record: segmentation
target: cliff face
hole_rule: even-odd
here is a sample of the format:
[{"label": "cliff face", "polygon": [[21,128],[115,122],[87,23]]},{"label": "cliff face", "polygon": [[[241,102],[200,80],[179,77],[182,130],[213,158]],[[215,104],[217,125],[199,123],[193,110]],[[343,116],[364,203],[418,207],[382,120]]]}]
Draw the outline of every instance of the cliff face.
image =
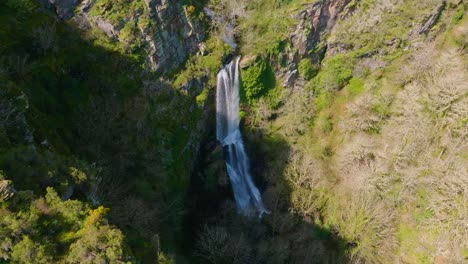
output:
[{"label": "cliff face", "polygon": [[298,56],[307,56],[307,52],[313,51],[316,53],[323,54],[325,47],[320,47],[319,50],[315,50],[322,40],[326,40],[337,20],[344,17],[349,11],[347,6],[350,0],[336,0],[334,1],[320,1],[309,5],[303,10],[296,14],[294,18],[300,22],[295,27],[292,34],[290,35],[293,46],[297,51]]},{"label": "cliff face", "polygon": [[192,54],[199,50],[199,45],[205,34],[201,25],[202,21],[198,19],[193,6],[183,6],[176,1],[162,0],[145,0],[129,1],[86,0],[82,1],[74,0],[49,0],[44,3],[46,7],[52,7],[60,18],[67,20],[72,20],[81,28],[87,30],[95,28],[100,30],[113,40],[119,42],[132,52],[140,52],[144,55],[147,67],[151,70],[163,73],[170,72],[178,67]]},{"label": "cliff face", "polygon": [[298,76],[298,64],[301,59],[308,58],[315,64],[319,63],[325,54],[327,47],[326,41],[334,26],[337,20],[343,18],[350,12],[348,4],[351,0],[332,0],[330,1],[321,1],[305,5],[306,6],[292,17],[296,20],[296,25],[292,27],[291,32],[289,36],[291,41],[291,48],[286,55],[287,65],[288,63],[287,71],[279,74],[284,77],[284,86],[294,87],[296,81]]}]

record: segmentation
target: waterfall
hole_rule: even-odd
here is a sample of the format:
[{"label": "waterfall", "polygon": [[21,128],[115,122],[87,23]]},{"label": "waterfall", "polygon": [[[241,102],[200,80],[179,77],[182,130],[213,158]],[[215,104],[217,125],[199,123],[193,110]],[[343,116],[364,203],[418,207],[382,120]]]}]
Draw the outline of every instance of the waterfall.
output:
[{"label": "waterfall", "polygon": [[240,121],[239,114],[239,57],[235,58],[220,71],[217,76],[216,114],[217,122],[216,130],[217,138],[223,146],[223,148],[227,170],[232,187],[237,206],[240,212],[247,215],[254,209],[258,211],[261,217],[263,213],[269,213],[269,211],[264,207],[260,193],[252,180],[249,167],[249,160],[245,151],[239,126]]}]

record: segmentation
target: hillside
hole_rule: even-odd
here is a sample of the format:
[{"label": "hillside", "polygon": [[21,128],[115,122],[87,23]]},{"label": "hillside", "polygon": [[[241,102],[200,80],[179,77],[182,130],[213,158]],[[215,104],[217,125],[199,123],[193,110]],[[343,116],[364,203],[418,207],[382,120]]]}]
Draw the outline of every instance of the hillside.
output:
[{"label": "hillside", "polygon": [[[0,263],[463,263],[468,261],[468,69],[468,24],[466,4],[463,0],[361,0],[207,0],[203,1],[133,0],[8,0],[0,3],[0,139]],[[266,208],[272,212],[259,218],[238,213],[225,163],[226,152],[216,139],[216,73],[235,56],[240,56],[241,128],[254,182],[258,186]]]}]

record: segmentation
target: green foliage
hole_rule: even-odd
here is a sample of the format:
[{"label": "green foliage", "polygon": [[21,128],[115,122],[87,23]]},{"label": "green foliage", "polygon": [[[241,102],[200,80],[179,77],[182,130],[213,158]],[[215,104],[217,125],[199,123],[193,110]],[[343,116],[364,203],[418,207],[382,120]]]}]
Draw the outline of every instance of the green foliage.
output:
[{"label": "green foliage", "polygon": [[209,90],[205,88],[205,89],[202,90],[202,91],[196,98],[197,105],[200,107],[203,107],[205,104],[207,100],[209,92]]},{"label": "green foliage", "polygon": [[47,189],[47,193],[45,196],[46,201],[51,208],[62,215],[64,219],[63,220],[77,227],[80,225],[81,221],[84,217],[89,209],[86,205],[81,202],[77,200],[70,200],[62,201],[53,188],[49,187]]},{"label": "green foliage", "polygon": [[454,14],[452,18],[452,24],[458,24],[463,19],[465,11],[465,4],[463,3],[461,3],[458,7]]},{"label": "green foliage", "polygon": [[325,112],[321,112],[317,118],[317,126],[321,129],[323,133],[330,133],[333,129],[333,120],[331,116],[327,113]]},{"label": "green foliage", "polygon": [[15,263],[30,263],[47,264],[52,262],[52,257],[46,254],[45,246],[32,241],[28,236],[24,235],[21,241],[14,246],[13,245],[11,256],[11,260]]},{"label": "green foliage", "polygon": [[107,262],[116,263],[123,258],[123,237],[122,232],[104,223],[108,222],[104,218],[107,211],[103,206],[91,211],[88,205],[78,200],[61,201],[54,189],[48,187],[46,197],[35,198],[33,193],[29,191],[18,191],[13,197],[6,210],[0,211],[0,243],[2,247],[0,251],[0,260],[10,260],[14,263],[56,263],[66,259],[67,263],[96,263],[96,261],[106,260]]},{"label": "green foliage", "polygon": [[279,43],[287,39],[287,35],[290,27],[294,24],[295,20],[290,15],[300,10],[301,5],[308,2],[304,0],[252,0],[250,1],[244,1],[246,8],[245,12],[250,15],[239,18],[239,25],[241,40],[241,49],[243,54],[249,54],[274,55],[279,51],[280,47]]},{"label": "green foliage", "polygon": [[35,11],[39,8],[39,4],[37,1],[31,0],[7,0],[5,4],[9,7],[17,10],[17,12],[24,13],[31,13]]},{"label": "green foliage", "polygon": [[348,53],[346,54],[338,54],[332,57],[325,59],[323,65],[318,74],[311,82],[312,88],[316,91],[323,89],[332,91],[333,90],[338,90],[344,87],[351,78],[353,73],[354,65],[355,58],[353,54]]},{"label": "green foliage", "polygon": [[[4,116],[0,114],[0,167],[10,187],[13,183],[17,192],[5,202],[1,200],[0,219],[0,261],[11,257],[11,249],[25,234],[34,242],[44,246],[45,252],[53,256],[52,263],[95,255],[98,261],[117,263],[123,258],[123,231],[132,235],[128,245],[139,260],[156,251],[148,242],[155,234],[160,234],[165,248],[173,248],[182,220],[182,202],[188,186],[192,151],[187,145],[200,117],[200,109],[190,112],[193,100],[143,71],[136,53],[122,55],[117,44],[96,30],[77,31],[65,23],[58,22],[50,15],[34,11],[24,13],[0,1],[0,23],[5,25],[0,31],[0,106],[11,106],[15,109],[7,125],[2,123]],[[103,189],[99,188],[99,200],[111,208],[109,215],[113,222],[121,225],[122,232],[108,225],[105,210],[95,210],[90,213],[89,197],[94,198],[98,182],[95,177],[98,172]],[[123,37],[132,45],[139,41],[134,39],[137,27],[146,25],[148,21],[130,21],[123,31]],[[131,5],[138,11],[137,2],[144,5],[144,1],[104,1],[114,7]],[[216,73],[222,60],[210,56],[209,67]],[[43,38],[53,40],[50,48],[43,48],[38,41]],[[71,244],[75,245],[73,249],[74,256],[68,256]],[[108,16],[107,10],[99,10],[99,15]],[[139,220],[129,225],[128,218]],[[122,15],[128,11],[121,9]],[[131,194],[134,199],[126,199]]]},{"label": "green foliage", "polygon": [[364,92],[364,82],[360,79],[356,77],[354,77],[349,81],[348,85],[345,86],[344,89],[346,93],[349,97],[354,97]]},{"label": "green foliage", "polygon": [[241,77],[242,93],[247,102],[252,103],[261,96],[265,94],[269,89],[274,87],[275,84],[274,75],[271,68],[265,60],[259,60],[254,64],[248,67],[248,68],[241,72]]},{"label": "green foliage", "polygon": [[198,79],[207,76],[208,78],[208,86],[215,86],[216,75],[222,65],[223,58],[225,58],[231,51],[230,46],[226,44],[220,39],[212,37],[205,41],[207,56],[194,56],[189,58],[183,70],[179,72],[174,76],[175,80],[173,84],[174,87],[179,88],[183,86],[188,84],[189,81]]},{"label": "green foliage", "polygon": [[96,0],[90,12],[91,16],[101,16],[110,22],[115,26],[121,24],[128,18],[134,16],[139,13],[142,13],[146,11],[145,4],[143,0],[132,1],[120,0],[110,1],[112,0]]},{"label": "green foliage", "polygon": [[[406,44],[407,35],[414,26],[414,21],[423,21],[435,6],[439,5],[439,1],[405,1],[400,4],[394,5],[395,9],[391,12],[383,12],[379,18],[379,22],[371,27],[361,27],[362,21],[371,21],[382,7],[382,3],[374,0],[368,0],[364,1],[357,1],[361,6],[354,11],[352,16],[338,24],[335,28],[335,33],[331,40],[333,42],[339,42],[343,44],[349,45],[355,49],[360,49],[368,51],[380,50],[390,54],[397,52]],[[392,40],[397,40],[402,42],[397,45],[397,49],[393,46],[388,46],[385,44]]]},{"label": "green foliage", "polygon": [[275,88],[268,90],[268,91],[262,99],[266,102],[269,109],[274,110],[278,109],[282,104],[282,102],[284,95],[286,91],[284,87],[279,83],[281,82],[277,82]]},{"label": "green foliage", "polygon": [[298,68],[299,74],[303,79],[307,81],[311,79],[316,75],[318,70],[316,66],[312,65],[311,61],[308,59],[302,59],[299,63]]},{"label": "green foliage", "polygon": [[324,92],[320,92],[314,100],[315,107],[318,112],[319,112],[327,108],[332,104],[334,97],[333,93],[328,91],[322,91]]},{"label": "green foliage", "polygon": [[100,227],[90,226],[86,228],[81,236],[77,241],[70,245],[70,251],[66,259],[68,263],[122,263],[123,259],[123,251],[122,247],[123,241],[123,235],[120,230],[112,228],[109,225],[99,226]]}]

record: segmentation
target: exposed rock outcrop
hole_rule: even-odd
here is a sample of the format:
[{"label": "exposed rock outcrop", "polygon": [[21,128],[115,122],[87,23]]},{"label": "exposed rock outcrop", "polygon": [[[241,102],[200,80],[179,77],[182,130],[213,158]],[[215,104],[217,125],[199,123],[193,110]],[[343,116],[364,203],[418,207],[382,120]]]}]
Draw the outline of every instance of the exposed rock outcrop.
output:
[{"label": "exposed rock outcrop", "polygon": [[435,8],[434,9],[430,15],[426,20],[425,22],[421,27],[418,32],[420,34],[426,34],[437,22],[442,12],[445,8],[446,4],[446,0],[442,1],[440,5]]},{"label": "exposed rock outcrop", "polygon": [[55,7],[55,12],[56,10],[57,15],[63,19],[68,19],[72,17],[73,16],[73,12],[76,5],[79,0],[47,0],[49,4]]},{"label": "exposed rock outcrop", "polygon": [[325,46],[320,46],[321,42],[325,36],[329,34],[335,23],[338,18],[343,15],[343,12],[350,0],[328,0],[316,2],[311,4],[304,10],[295,15],[295,18],[300,21],[298,25],[295,28],[291,36],[292,43],[299,56],[307,56],[306,52],[315,51],[317,59],[325,50]]},{"label": "exposed rock outcrop", "polygon": [[325,0],[306,5],[306,8],[294,16],[299,22],[293,29],[290,36],[292,47],[282,60],[286,60],[288,70],[282,74],[285,79],[283,86],[293,87],[299,75],[297,73],[297,63],[303,58],[310,58],[313,63],[319,63],[327,49],[327,46],[324,40],[331,31],[337,20],[344,17],[351,10],[347,10],[347,6],[350,0]]},{"label": "exposed rock outcrop", "polygon": [[[175,1],[163,0],[144,0],[145,8],[140,8],[132,12],[125,12],[125,17],[117,19],[119,21],[112,21],[106,13],[112,6],[101,3],[100,6],[94,7],[96,3],[86,0],[80,2],[77,0],[43,0],[45,6],[54,8],[58,16],[64,19],[71,19],[81,28],[85,30],[94,27],[98,28],[104,32],[107,36],[113,39],[124,43],[129,42],[140,44],[145,53],[147,67],[152,70],[164,73],[171,71],[182,65],[189,55],[198,52],[201,47],[200,43],[204,35],[203,30],[198,21],[191,18],[192,14],[185,9],[181,4]],[[130,24],[135,30],[131,32],[141,41],[127,41],[126,38],[128,31],[124,33],[124,25]],[[93,8],[99,10],[99,12],[92,12]],[[133,3],[128,3],[129,9]],[[116,12],[112,10],[108,12]]]},{"label": "exposed rock outcrop", "polygon": [[176,2],[165,0],[145,0],[150,11],[150,17],[155,23],[155,28],[152,30],[148,28],[140,29],[145,43],[145,50],[148,56],[147,58],[152,70],[164,72],[170,71],[182,64],[189,55],[197,51],[203,35],[201,28],[190,17],[190,16],[182,6]]}]

